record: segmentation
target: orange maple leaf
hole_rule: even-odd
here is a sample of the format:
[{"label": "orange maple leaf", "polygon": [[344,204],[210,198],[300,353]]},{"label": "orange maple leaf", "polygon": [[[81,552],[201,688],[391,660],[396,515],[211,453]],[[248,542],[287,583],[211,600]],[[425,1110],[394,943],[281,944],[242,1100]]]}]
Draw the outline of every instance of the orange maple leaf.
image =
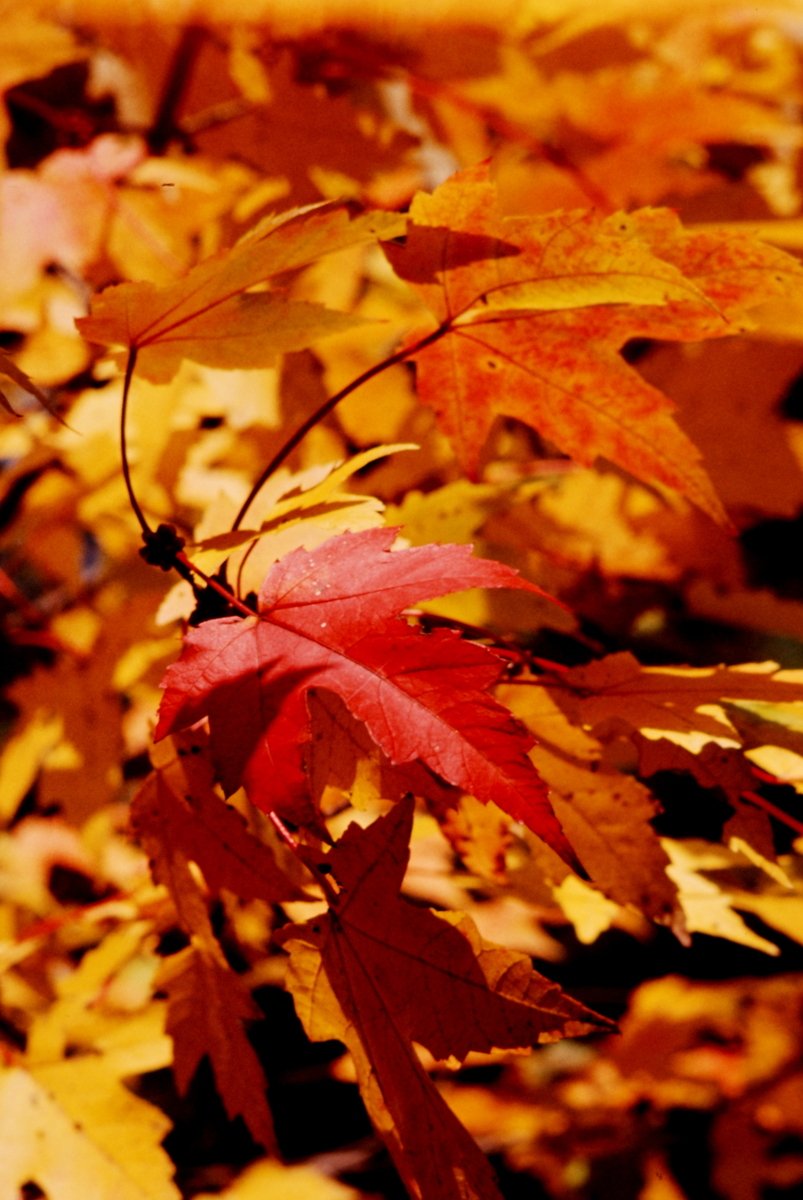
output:
[{"label": "orange maple leaf", "polygon": [[765,701],[779,703],[800,702],[803,698],[803,684],[795,678],[785,678],[774,663],[698,668],[679,666],[660,668],[642,666],[630,652],[621,652],[583,666],[561,670],[549,684],[555,699],[575,723],[595,728],[611,721],[637,730],[647,728],[680,733],[699,732],[711,738],[734,736],[734,729],[724,716],[705,706],[720,705],[726,701]]},{"label": "orange maple leaf", "polygon": [[410,210],[411,223],[405,247],[390,245],[385,250],[398,273],[415,287],[445,335],[415,350],[420,398],[434,409],[465,470],[476,475],[483,446],[497,416],[514,417],[528,424],[586,466],[601,455],[640,478],[675,488],[720,522],[727,519],[693,444],[675,422],[672,402],[631,368],[618,353],[627,341],[637,337],[694,340],[736,333],[746,310],[782,291],[801,268],[783,253],[739,235],[687,232],[669,210],[648,210],[605,217],[593,211],[565,211],[529,218],[501,216],[486,164],[454,175],[431,195],[418,194]]}]

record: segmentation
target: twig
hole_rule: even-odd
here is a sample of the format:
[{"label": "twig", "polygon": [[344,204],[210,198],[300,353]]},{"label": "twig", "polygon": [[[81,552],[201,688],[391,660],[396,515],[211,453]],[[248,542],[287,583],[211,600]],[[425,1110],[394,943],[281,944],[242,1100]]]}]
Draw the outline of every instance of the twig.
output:
[{"label": "twig", "polygon": [[126,427],[128,404],[132,381],[137,359],[137,347],[133,346],[129,348],[126,364],[120,418],[120,444],[122,472],[130,504],[146,540],[154,534],[139,504],[133,488],[130,471],[127,448]]},{"label": "twig", "polygon": [[777,820],[800,835],[803,835],[803,824],[795,818],[756,792],[752,791],[744,791],[741,795],[743,799],[765,811]]},{"label": "twig", "polygon": [[183,29],[166,74],[164,88],[157,109],[148,139],[151,151],[155,154],[163,153],[171,140],[176,134],[176,113],[186,93],[194,65],[206,31],[201,26],[189,24]]},{"label": "twig", "polygon": [[224,598],[230,605],[244,616],[251,617],[258,615],[244,603],[227,587],[205,572],[190,560],[182,550],[175,555],[176,563],[200,578],[211,588]]},{"label": "twig", "polygon": [[239,529],[249,508],[266,482],[285,461],[306,435],[344,399],[364,384],[390,367],[402,363],[444,335],[450,327],[451,322],[446,322],[416,342],[403,348],[366,370],[319,406],[297,429],[275,454],[260,474],[242,504],[231,527],[232,533]]}]

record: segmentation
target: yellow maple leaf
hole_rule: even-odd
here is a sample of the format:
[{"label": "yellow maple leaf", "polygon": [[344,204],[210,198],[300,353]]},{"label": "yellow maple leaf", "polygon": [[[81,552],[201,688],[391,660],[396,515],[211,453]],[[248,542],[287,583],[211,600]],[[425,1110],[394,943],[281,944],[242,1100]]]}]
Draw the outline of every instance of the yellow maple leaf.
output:
[{"label": "yellow maple leaf", "polygon": [[361,323],[365,319],[285,297],[281,291],[250,290],[266,281],[308,265],[319,257],[347,246],[399,231],[399,218],[392,214],[370,213],[352,218],[343,206],[317,205],[263,221],[231,249],[204,260],[179,281],[159,287],[146,283],[125,283],[106,290],[94,303],[91,316],[77,320],[79,331],[90,341],[127,347],[135,353],[139,372],[156,383],[169,380],[186,357],[215,368],[268,367],[279,353],[305,348],[317,339]]},{"label": "yellow maple leaf", "polygon": [[85,1200],[88,1186],[95,1200],[179,1200],[180,1193],[173,1180],[173,1164],[160,1144],[172,1125],[168,1117],[159,1109],[129,1091],[101,1058],[85,1056],[30,1069],[15,1067],[0,1069],[0,1140],[4,1148],[0,1164],[0,1195],[14,1197],[26,1183],[37,1183],[49,1195],[60,1200]]}]

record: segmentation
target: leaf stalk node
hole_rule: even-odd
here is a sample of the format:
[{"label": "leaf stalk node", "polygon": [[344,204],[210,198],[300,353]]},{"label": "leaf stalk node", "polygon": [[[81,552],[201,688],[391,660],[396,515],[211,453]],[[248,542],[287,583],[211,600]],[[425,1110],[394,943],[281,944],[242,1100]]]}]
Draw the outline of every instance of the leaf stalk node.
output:
[{"label": "leaf stalk node", "polygon": [[174,569],[177,565],[178,556],[185,546],[185,539],[180,536],[173,525],[165,523],[161,523],[156,530],[144,530],[142,534],[144,545],[139,552],[144,561],[150,565],[155,566],[166,572]]}]

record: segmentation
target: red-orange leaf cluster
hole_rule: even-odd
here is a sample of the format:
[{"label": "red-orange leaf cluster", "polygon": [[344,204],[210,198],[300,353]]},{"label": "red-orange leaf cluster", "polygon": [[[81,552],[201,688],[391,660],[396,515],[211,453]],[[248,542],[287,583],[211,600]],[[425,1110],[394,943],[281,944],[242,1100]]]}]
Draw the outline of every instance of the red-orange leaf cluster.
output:
[{"label": "red-orange leaf cluster", "polygon": [[[803,85],[799,0],[584,4],[456,3],[257,0],[234,21],[220,0],[196,0],[190,17],[153,4],[0,3],[0,644],[8,691],[0,706],[0,1198],[176,1200],[275,1195],[355,1197],[335,1176],[346,1144],[350,1183],[372,1195],[406,1188],[414,1200],[489,1200],[534,1191],[550,1200],[796,1197],[802,1180],[801,977],[768,978],[803,935],[803,672],[750,658],[802,660],[803,608],[795,552],[803,508],[800,99]],[[755,972],[764,984],[686,985],[679,976],[693,961],[695,973]],[[390,1158],[349,1121],[355,1083]],[[676,977],[638,986],[670,945]],[[534,961],[578,984],[577,1000],[535,969]]]}]

